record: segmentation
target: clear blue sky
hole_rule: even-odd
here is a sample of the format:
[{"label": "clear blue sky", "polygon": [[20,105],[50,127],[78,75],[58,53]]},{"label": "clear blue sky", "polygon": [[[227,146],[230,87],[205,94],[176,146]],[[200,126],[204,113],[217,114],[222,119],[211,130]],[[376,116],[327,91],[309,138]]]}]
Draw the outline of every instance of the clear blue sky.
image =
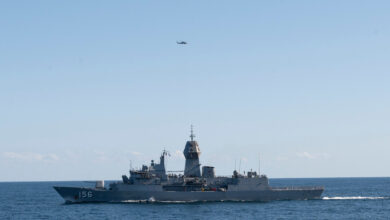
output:
[{"label": "clear blue sky", "polygon": [[[259,154],[261,159],[261,171],[271,177],[314,177],[389,176],[390,134],[390,1],[382,1],[151,1],[8,1],[0,2],[0,181],[117,179],[128,171],[130,159],[135,167],[157,158],[164,147],[171,152],[167,167],[172,170],[184,169],[184,162],[181,153],[188,138],[190,124],[194,124],[201,151],[201,164],[214,165],[218,174],[229,175],[241,159],[241,170],[258,169]],[[176,40],[186,40],[188,45],[177,45]]]}]

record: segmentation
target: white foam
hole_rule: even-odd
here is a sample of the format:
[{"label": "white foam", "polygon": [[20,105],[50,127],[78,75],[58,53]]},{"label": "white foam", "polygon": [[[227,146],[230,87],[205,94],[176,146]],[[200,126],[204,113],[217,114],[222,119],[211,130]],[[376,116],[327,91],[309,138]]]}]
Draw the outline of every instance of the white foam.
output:
[{"label": "white foam", "polygon": [[321,199],[326,200],[374,200],[385,199],[389,199],[389,197],[373,197],[357,196],[348,196],[344,197],[324,197]]},{"label": "white foam", "polygon": [[158,202],[165,203],[195,203],[200,201],[196,200],[191,200],[189,201],[160,201]]},{"label": "white foam", "polygon": [[148,201],[146,200],[123,200],[119,202],[123,203],[145,203]]},{"label": "white foam", "polygon": [[119,202],[122,203],[192,203],[199,202],[198,200],[182,201],[158,201],[156,200],[152,197],[147,200],[123,200]]}]

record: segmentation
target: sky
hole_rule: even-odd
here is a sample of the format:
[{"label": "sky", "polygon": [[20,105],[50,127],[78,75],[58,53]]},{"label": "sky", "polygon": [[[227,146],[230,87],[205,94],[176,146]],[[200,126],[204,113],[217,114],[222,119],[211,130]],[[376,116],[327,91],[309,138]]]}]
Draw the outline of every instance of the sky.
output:
[{"label": "sky", "polygon": [[[0,181],[40,181],[118,179],[129,171],[130,161],[134,168],[158,159],[164,148],[172,154],[167,160],[167,170],[184,170],[184,160],[182,152],[190,134],[190,125],[194,124],[194,131],[202,153],[200,159],[201,165],[214,165],[218,175],[230,175],[234,169],[257,170],[271,178],[320,177],[364,177],[389,176],[390,135],[390,1],[358,1],[354,0],[304,1],[104,1],[93,0],[77,1],[7,1],[0,1]],[[187,45],[175,44],[180,40],[188,41]]]}]

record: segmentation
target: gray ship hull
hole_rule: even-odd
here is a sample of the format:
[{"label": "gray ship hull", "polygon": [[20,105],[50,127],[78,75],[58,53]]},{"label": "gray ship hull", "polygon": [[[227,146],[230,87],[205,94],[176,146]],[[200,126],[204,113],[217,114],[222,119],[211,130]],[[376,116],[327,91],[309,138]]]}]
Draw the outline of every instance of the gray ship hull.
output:
[{"label": "gray ship hull", "polygon": [[74,187],[54,187],[57,192],[63,197],[66,203],[102,202],[116,202],[139,201],[177,202],[209,201],[254,201],[263,202],[279,200],[299,200],[320,199],[322,193],[324,189],[320,187],[310,188],[305,187],[297,188],[272,188],[267,190],[251,191],[189,191],[185,192],[169,191],[117,191],[102,189]]}]

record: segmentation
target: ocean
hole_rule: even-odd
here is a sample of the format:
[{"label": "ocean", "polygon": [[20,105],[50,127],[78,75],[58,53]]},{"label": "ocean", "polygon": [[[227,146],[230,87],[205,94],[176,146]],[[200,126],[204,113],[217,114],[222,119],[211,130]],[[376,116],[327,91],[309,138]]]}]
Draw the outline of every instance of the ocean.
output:
[{"label": "ocean", "polygon": [[390,178],[302,178],[290,179],[270,179],[270,185],[275,186],[317,185],[326,187],[321,200],[287,201],[262,202],[204,202],[182,203],[161,203],[157,202],[147,203],[132,202],[128,203],[105,203],[83,204],[64,204],[64,201],[51,186],[90,186],[94,184],[82,181],[50,182],[0,182],[0,219],[390,219]]}]

